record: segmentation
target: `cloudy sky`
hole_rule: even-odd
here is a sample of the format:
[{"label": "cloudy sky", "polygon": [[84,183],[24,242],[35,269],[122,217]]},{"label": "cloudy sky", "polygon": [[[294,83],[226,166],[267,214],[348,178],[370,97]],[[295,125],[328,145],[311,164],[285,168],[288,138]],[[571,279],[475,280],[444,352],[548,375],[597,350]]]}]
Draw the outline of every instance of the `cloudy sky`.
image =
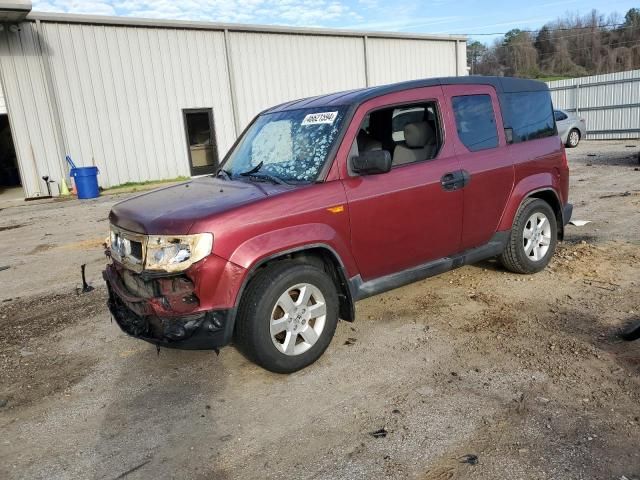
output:
[{"label": "cloudy sky", "polygon": [[467,0],[391,0],[199,0],[33,0],[34,10],[92,14],[259,24],[269,24],[428,33],[484,33],[503,32],[515,27],[524,28],[536,28],[566,12],[577,12],[584,14],[595,8],[604,13],[618,12],[622,14],[637,5],[637,1],[571,0],[506,1],[494,0],[477,1]]}]

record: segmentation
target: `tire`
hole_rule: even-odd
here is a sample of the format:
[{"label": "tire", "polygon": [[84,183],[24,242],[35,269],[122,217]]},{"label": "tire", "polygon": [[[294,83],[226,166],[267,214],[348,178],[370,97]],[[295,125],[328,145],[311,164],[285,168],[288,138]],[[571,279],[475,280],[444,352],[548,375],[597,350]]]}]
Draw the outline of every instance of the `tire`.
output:
[{"label": "tire", "polygon": [[624,340],[629,341],[634,341],[640,339],[640,322],[636,322],[626,326],[621,332],[621,336]]},{"label": "tire", "polygon": [[572,129],[569,133],[567,137],[566,147],[571,148],[576,148],[578,145],[581,139],[581,135],[579,130],[577,129]]},{"label": "tire", "polygon": [[[309,264],[292,261],[280,261],[263,269],[249,282],[241,301],[236,324],[235,338],[237,346],[248,358],[264,368],[275,373],[291,373],[302,369],[314,363],[325,351],[333,338],[338,321],[339,307],[339,299],[336,287],[330,275],[318,268]],[[308,301],[303,304],[299,296],[306,294]]]},{"label": "tire", "polygon": [[[554,254],[557,244],[557,221],[554,211],[548,203],[540,199],[534,198],[528,198],[522,204],[517,214],[512,227],[507,245],[500,257],[501,262],[505,268],[515,273],[526,274],[533,274],[541,271],[547,266]],[[540,221],[546,217],[546,224]],[[525,228],[527,232],[525,238]]]}]

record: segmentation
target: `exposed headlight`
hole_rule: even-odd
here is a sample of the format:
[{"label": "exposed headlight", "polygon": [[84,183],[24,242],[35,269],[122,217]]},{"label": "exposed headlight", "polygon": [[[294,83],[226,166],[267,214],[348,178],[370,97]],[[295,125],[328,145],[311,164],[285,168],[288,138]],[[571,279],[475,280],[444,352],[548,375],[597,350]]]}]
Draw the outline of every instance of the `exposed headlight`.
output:
[{"label": "exposed headlight", "polygon": [[211,254],[213,245],[213,236],[210,232],[201,234],[178,236],[147,236],[144,269],[147,270],[173,272],[182,271]]}]

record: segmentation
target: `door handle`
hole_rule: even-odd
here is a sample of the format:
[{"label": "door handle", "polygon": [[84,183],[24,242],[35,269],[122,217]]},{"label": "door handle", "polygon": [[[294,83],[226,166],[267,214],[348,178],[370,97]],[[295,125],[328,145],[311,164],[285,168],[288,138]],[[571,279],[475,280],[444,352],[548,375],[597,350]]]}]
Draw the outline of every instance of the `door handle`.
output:
[{"label": "door handle", "polygon": [[461,179],[459,170],[455,172],[446,173],[441,179],[441,185],[444,190],[448,191],[452,191],[457,189],[460,183]]},{"label": "door handle", "polygon": [[462,170],[458,170],[458,171],[446,173],[441,179],[441,185],[444,190],[449,191],[454,191],[463,188],[470,182],[471,176],[468,171]]}]

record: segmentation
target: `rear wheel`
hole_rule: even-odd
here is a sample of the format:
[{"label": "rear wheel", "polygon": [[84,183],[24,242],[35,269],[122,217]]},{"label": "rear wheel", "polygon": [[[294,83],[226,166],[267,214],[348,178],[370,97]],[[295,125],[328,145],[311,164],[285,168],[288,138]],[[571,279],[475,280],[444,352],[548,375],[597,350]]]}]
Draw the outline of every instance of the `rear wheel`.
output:
[{"label": "rear wheel", "polygon": [[566,146],[570,148],[574,148],[577,147],[580,141],[581,137],[580,132],[576,129],[572,129],[569,133],[567,140]]},{"label": "rear wheel", "polygon": [[324,352],[330,343],[337,325],[339,300],[336,288],[330,276],[322,270],[311,265],[288,261],[281,261],[265,268],[250,282],[244,295],[239,309],[236,330],[236,343],[246,356],[264,368],[277,373],[289,373],[302,369],[316,361]]},{"label": "rear wheel", "polygon": [[524,201],[514,221],[507,246],[500,257],[502,264],[509,270],[516,273],[528,274],[537,273],[546,267],[554,254],[557,243],[557,225],[555,213],[548,203],[540,199],[530,198]]}]

